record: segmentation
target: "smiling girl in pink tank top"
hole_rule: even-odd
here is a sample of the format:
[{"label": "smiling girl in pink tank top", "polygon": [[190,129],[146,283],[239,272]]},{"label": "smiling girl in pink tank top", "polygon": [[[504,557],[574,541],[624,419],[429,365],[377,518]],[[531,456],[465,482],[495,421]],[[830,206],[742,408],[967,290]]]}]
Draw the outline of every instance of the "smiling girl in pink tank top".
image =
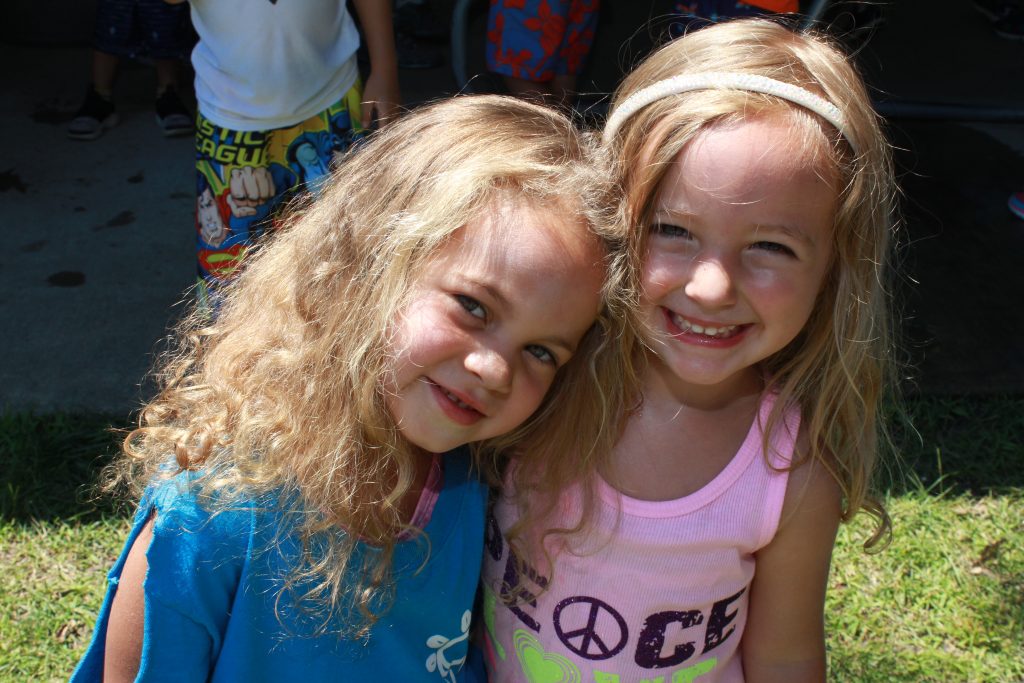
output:
[{"label": "smiling girl in pink tank top", "polygon": [[581,681],[604,683],[826,680],[823,605],[837,525],[863,509],[877,519],[875,543],[889,527],[885,511],[869,490],[881,434],[879,405],[887,390],[891,350],[885,286],[894,192],[889,151],[862,81],[846,57],[824,40],[762,19],[746,19],[697,30],[657,51],[623,81],[603,135],[625,193],[624,217],[631,229],[636,261],[637,321],[647,344],[636,358],[640,384],[613,446],[547,463],[544,468],[512,467],[489,520],[484,566],[485,652],[491,681]]}]

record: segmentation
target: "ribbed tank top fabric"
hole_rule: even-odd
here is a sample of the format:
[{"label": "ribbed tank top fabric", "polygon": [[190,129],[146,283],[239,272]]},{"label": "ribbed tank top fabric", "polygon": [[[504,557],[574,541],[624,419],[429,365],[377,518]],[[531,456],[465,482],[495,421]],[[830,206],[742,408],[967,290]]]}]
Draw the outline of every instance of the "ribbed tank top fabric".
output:
[{"label": "ribbed tank top fabric", "polygon": [[[777,531],[789,473],[778,469],[790,464],[799,425],[799,411],[789,410],[769,441],[769,454],[763,452],[762,426],[766,424],[776,397],[766,393],[745,439],[735,456],[712,481],[691,495],[671,501],[644,501],[623,495],[601,480],[597,484],[598,506],[587,532],[569,540],[567,549],[549,545],[554,557],[554,573],[547,566],[520,568],[501,533],[515,523],[517,507],[505,496],[496,502],[489,522],[483,576],[488,627],[486,651],[491,682],[550,680],[544,676],[559,674],[553,680],[669,683],[676,680],[743,681],[739,647],[746,621],[748,589],[754,574],[754,553],[771,541]],[[582,489],[577,486],[566,491],[558,505],[559,522],[572,524],[581,517]],[[516,605],[505,605],[509,587],[518,583],[525,593]]]}]

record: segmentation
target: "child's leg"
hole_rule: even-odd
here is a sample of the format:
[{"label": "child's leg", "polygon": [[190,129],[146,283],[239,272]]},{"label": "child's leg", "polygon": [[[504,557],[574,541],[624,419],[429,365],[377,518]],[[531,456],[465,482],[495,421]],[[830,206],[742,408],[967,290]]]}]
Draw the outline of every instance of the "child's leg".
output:
[{"label": "child's leg", "polygon": [[109,100],[112,96],[113,87],[120,60],[119,56],[93,49],[92,66],[91,73],[93,86],[98,94]]},{"label": "child's leg", "polygon": [[187,58],[192,46],[188,5],[184,4],[171,5],[161,0],[137,0],[137,21],[148,53],[155,63],[157,74],[157,93],[158,97],[168,87],[178,88],[180,84],[181,61]]},{"label": "child's leg", "polygon": [[534,82],[506,75],[503,79],[510,94],[524,99],[533,100],[546,104],[555,104],[565,108],[570,108],[576,93],[576,77],[572,75],[559,75],[546,82]]},{"label": "child's leg", "polygon": [[132,30],[134,13],[130,2],[122,0],[102,0],[98,3],[94,30],[92,60],[90,71],[91,80],[82,103],[69,124],[67,131],[69,138],[80,140],[90,140],[98,138],[106,130],[116,125],[119,119],[111,97],[120,60],[133,54],[136,48]]},{"label": "child's leg", "polygon": [[554,53],[561,38],[564,21],[557,13],[562,3],[556,1],[550,6],[543,0],[527,0],[519,7],[510,7],[498,2],[491,5],[488,23],[487,65],[490,71],[502,75],[511,94],[539,100],[552,93],[548,83],[555,73],[548,63]]},{"label": "child's leg", "polygon": [[156,93],[156,120],[166,137],[192,133],[193,127],[193,116],[179,97],[180,89],[181,60],[186,57],[191,47],[191,32],[189,28],[188,4],[171,5],[161,0],[138,0],[137,10],[138,22],[149,54],[154,60],[157,80]]},{"label": "child's leg", "polygon": [[569,106],[577,95],[577,79],[586,64],[596,33],[600,0],[571,0],[567,5],[565,19],[566,23],[563,37],[557,52],[557,59],[553,60],[554,75],[550,85],[554,96],[564,106]]},{"label": "child's leg", "polygon": [[558,0],[550,2],[527,0],[521,8],[506,7],[497,2],[491,6],[488,35],[488,69],[503,75],[507,87],[513,95],[546,101],[568,107],[575,97],[576,79],[584,63],[593,40],[599,4],[598,0]]},{"label": "child's leg", "polygon": [[169,89],[180,90],[180,62],[176,59],[154,59],[157,85],[156,90],[158,97]]},{"label": "child's leg", "polygon": [[514,96],[543,103],[550,99],[554,96],[554,92],[549,83],[539,83],[517,77],[505,75],[503,81],[509,93]]},{"label": "child's leg", "polygon": [[129,0],[102,0],[98,3],[93,36],[92,82],[96,90],[108,100],[111,96],[118,66],[121,59],[133,57],[138,51],[139,43],[134,29],[135,15],[133,3]]},{"label": "child's leg", "polygon": [[567,108],[571,106],[577,94],[577,76],[574,74],[561,74],[555,76],[550,83],[553,97],[560,105]]},{"label": "child's leg", "polygon": [[193,130],[193,116],[180,97],[180,87],[179,82],[180,64],[178,59],[156,59],[155,64],[157,75],[157,94],[155,106],[156,120],[164,135],[168,137],[190,134]]}]

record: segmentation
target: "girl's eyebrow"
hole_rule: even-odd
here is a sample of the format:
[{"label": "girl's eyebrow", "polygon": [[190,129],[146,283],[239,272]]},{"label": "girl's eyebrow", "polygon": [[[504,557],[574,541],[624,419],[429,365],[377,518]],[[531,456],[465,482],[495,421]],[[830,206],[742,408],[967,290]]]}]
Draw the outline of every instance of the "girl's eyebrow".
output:
[{"label": "girl's eyebrow", "polygon": [[798,226],[787,224],[759,224],[755,226],[755,232],[759,231],[763,229],[770,232],[779,232],[813,247],[816,243],[812,236]]},{"label": "girl's eyebrow", "polygon": [[514,310],[514,308],[508,299],[502,292],[499,285],[473,278],[468,278],[467,283],[471,285],[483,290],[500,305],[505,308]]},{"label": "girl's eyebrow", "polygon": [[656,220],[663,217],[675,220],[693,221],[697,219],[696,215],[685,210],[674,209],[669,207],[660,207],[655,211],[654,216]]}]

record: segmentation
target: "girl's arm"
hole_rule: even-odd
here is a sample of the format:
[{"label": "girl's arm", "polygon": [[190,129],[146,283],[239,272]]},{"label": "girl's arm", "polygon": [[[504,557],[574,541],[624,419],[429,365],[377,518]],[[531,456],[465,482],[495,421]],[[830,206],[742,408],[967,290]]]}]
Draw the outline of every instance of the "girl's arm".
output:
[{"label": "girl's arm", "polygon": [[106,637],[103,683],[130,683],[136,679],[140,665],[143,640],[145,602],[143,585],[148,569],[146,553],[152,539],[154,521],[151,516],[138,535],[129,552],[118,583],[111,605]]},{"label": "girl's arm", "polygon": [[751,589],[749,615],[741,646],[745,677],[748,683],[822,683],[827,679],[824,634],[824,606],[831,556],[841,512],[841,492],[836,482],[821,463],[811,461],[791,471],[779,529],[774,539],[757,553],[755,574]]},{"label": "girl's arm", "polygon": [[[361,123],[364,128],[369,128],[375,118],[383,125],[397,115],[400,102],[400,97],[395,44],[390,1],[378,0],[352,0],[362,26],[370,61],[370,71],[364,88]],[[376,109],[376,117],[372,115]]]}]

